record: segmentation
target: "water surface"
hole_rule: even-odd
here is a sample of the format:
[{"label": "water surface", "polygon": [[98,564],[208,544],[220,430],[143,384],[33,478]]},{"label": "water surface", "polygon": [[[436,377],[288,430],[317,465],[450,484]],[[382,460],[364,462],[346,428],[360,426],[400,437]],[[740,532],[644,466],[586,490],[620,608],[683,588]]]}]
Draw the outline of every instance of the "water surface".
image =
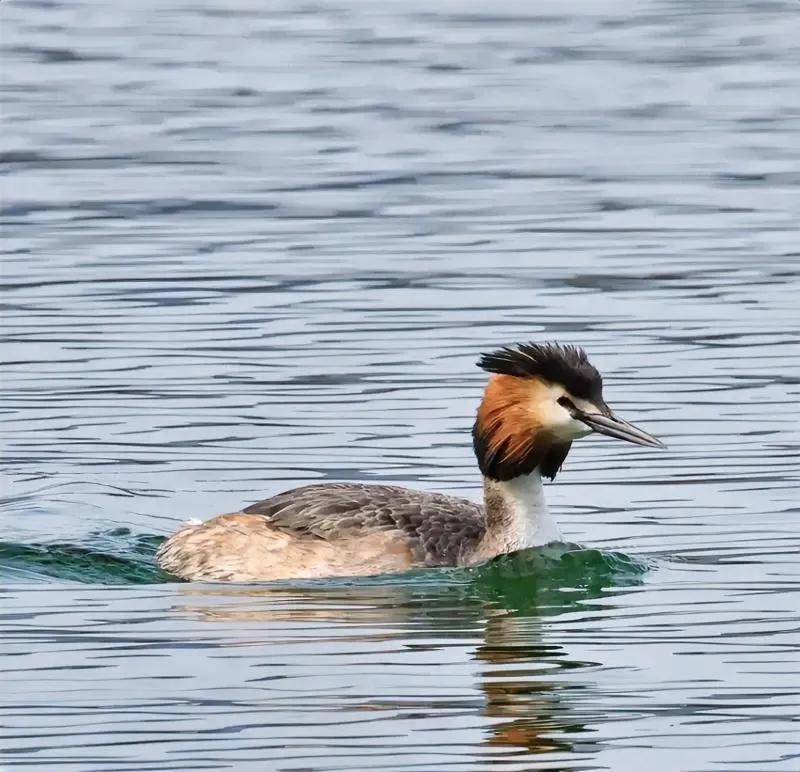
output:
[{"label": "water surface", "polygon": [[[495,3],[489,10],[458,3],[255,3],[251,0],[114,3],[6,0],[0,7],[2,30],[3,425],[4,477],[0,538],[3,768],[86,770],[552,770],[797,772],[798,731],[798,349],[797,344],[800,88],[797,9],[793,2]],[[474,572],[422,572],[400,578],[240,587],[169,582],[152,564],[154,547],[183,519],[227,511],[297,484],[323,480],[375,480],[480,497],[468,432],[484,378],[473,365],[480,350],[527,338],[584,344],[604,374],[609,404],[669,443],[662,453],[594,437],[577,443],[547,498],[569,541],[586,548],[525,555]]]}]

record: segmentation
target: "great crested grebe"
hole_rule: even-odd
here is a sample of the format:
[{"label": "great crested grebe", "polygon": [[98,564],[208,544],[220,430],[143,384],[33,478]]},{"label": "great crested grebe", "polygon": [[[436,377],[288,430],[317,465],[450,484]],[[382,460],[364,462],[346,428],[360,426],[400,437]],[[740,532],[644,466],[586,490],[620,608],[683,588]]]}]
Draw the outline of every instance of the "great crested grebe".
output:
[{"label": "great crested grebe", "polygon": [[542,477],[555,478],[574,441],[594,431],[640,445],[664,448],[660,441],[615,415],[603,400],[601,375],[589,362],[583,349],[570,345],[526,343],[510,346],[482,356],[477,365],[491,374],[473,426],[473,447],[484,482],[484,506],[453,496],[392,486],[356,483],[322,483],[296,488],[256,503],[239,512],[217,516],[205,522],[188,522],[162,544],[157,554],[158,564],[166,571],[183,579],[244,582],[339,576],[361,576],[401,571],[416,567],[471,566],[514,551],[561,540],[560,532],[548,513],[543,493]]}]

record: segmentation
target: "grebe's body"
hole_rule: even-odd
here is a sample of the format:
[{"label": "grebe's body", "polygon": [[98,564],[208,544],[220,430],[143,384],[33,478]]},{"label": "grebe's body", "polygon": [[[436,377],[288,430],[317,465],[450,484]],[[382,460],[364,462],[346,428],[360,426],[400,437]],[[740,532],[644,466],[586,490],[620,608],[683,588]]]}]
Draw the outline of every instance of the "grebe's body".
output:
[{"label": "grebe's body", "polygon": [[371,575],[422,567],[476,565],[504,553],[558,541],[561,535],[546,510],[540,474],[535,472],[506,483],[485,480],[487,506],[483,507],[463,498],[393,486],[340,483],[310,485],[294,489],[257,503],[240,512],[218,516],[206,522],[185,525],[164,544],[158,555],[162,568],[185,578],[225,581],[264,581],[283,578]]},{"label": "grebe's body", "polygon": [[574,440],[594,430],[642,445],[661,446],[659,441],[615,416],[602,399],[602,380],[581,349],[569,346],[523,344],[483,356],[479,365],[492,373],[473,428],[473,444],[484,482],[484,507],[458,497],[391,486],[348,483],[316,484],[290,490],[231,514],[221,515],[203,523],[187,523],[162,545],[157,555],[161,568],[184,579],[249,582],[281,579],[371,575],[423,567],[476,565],[503,554],[560,540],[560,532],[547,511],[541,477],[555,478]]}]

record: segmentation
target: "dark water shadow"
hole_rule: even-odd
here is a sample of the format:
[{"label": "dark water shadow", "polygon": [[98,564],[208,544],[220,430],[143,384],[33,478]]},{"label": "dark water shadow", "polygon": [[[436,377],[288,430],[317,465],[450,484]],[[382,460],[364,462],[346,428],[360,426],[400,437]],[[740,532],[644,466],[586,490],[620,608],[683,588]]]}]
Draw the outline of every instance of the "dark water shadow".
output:
[{"label": "dark water shadow", "polygon": [[[337,652],[368,648],[392,652],[399,650],[436,661],[447,648],[467,649],[475,680],[475,698],[448,698],[447,683],[437,681],[435,668],[430,668],[431,690],[410,700],[400,692],[397,696],[364,697],[360,709],[406,717],[428,716],[434,723],[445,711],[479,713],[487,718],[483,736],[487,764],[504,763],[508,752],[534,755],[597,751],[581,706],[582,685],[568,678],[573,671],[597,667],[601,663],[580,661],[553,640],[546,621],[562,615],[592,613],[593,606],[614,607],[614,598],[641,584],[649,566],[627,556],[563,544],[506,556],[475,569],[432,570],[364,579],[297,582],[264,585],[178,584],[173,614],[213,625],[221,635],[234,633],[242,647],[274,646],[277,635],[289,651],[295,641],[307,646],[310,635],[316,645]],[[266,680],[274,678],[277,671],[267,668]]]},{"label": "dark water shadow", "polygon": [[248,678],[249,687],[281,677],[281,667],[272,663],[276,646],[291,660],[310,645],[358,671],[359,653],[366,647],[399,662],[453,660],[465,656],[475,682],[474,696],[450,696],[431,666],[431,690],[421,689],[411,701],[404,690],[348,698],[343,711],[362,711],[368,716],[428,717],[433,723],[448,715],[481,713],[486,719],[482,737],[488,764],[501,763],[507,752],[538,755],[596,751],[581,706],[581,686],[567,677],[574,671],[596,667],[599,663],[579,661],[552,638],[547,620],[613,606],[615,597],[641,584],[649,565],[626,555],[564,544],[503,556],[481,567],[466,569],[435,569],[367,578],[280,582],[257,585],[178,583],[155,566],[155,552],[164,537],[139,534],[121,528],[92,534],[79,544],[60,543],[36,544],[0,543],[0,576],[15,581],[54,581],[109,585],[159,585],[174,592],[167,600],[166,616],[214,627],[213,638],[224,648],[265,652],[263,676]]},{"label": "dark water shadow", "polygon": [[170,576],[161,571],[155,563],[154,555],[164,536],[134,534],[130,529],[122,527],[100,532],[93,532],[80,542],[0,542],[0,578],[4,581],[56,581],[113,585],[136,584],[153,584],[172,580]]},{"label": "dark water shadow", "polygon": [[[601,593],[605,587],[637,583],[648,567],[646,562],[620,553],[583,548],[579,545],[564,543],[505,555],[477,568],[429,569],[371,577],[275,582],[262,585],[233,585],[246,588],[244,592],[255,592],[257,588],[273,588],[277,593],[288,589],[309,592],[322,588],[327,592],[399,585],[417,594],[429,592],[433,588],[466,596],[479,590],[482,600],[518,610],[530,610],[539,606],[560,606]],[[182,581],[159,569],[154,556],[164,536],[137,534],[125,527],[91,533],[80,542],[0,542],[0,577],[6,580],[47,581],[55,580],[104,585],[155,584]]]}]

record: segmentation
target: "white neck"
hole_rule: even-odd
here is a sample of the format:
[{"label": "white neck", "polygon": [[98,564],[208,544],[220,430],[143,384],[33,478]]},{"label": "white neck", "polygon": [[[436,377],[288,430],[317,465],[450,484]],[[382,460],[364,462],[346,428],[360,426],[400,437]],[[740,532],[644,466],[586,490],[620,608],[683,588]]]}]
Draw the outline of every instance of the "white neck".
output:
[{"label": "white neck", "polygon": [[530,474],[520,476],[508,481],[484,480],[484,491],[487,519],[486,547],[498,554],[540,546],[563,539],[558,527],[549,514],[545,500],[541,476],[537,469]]}]

